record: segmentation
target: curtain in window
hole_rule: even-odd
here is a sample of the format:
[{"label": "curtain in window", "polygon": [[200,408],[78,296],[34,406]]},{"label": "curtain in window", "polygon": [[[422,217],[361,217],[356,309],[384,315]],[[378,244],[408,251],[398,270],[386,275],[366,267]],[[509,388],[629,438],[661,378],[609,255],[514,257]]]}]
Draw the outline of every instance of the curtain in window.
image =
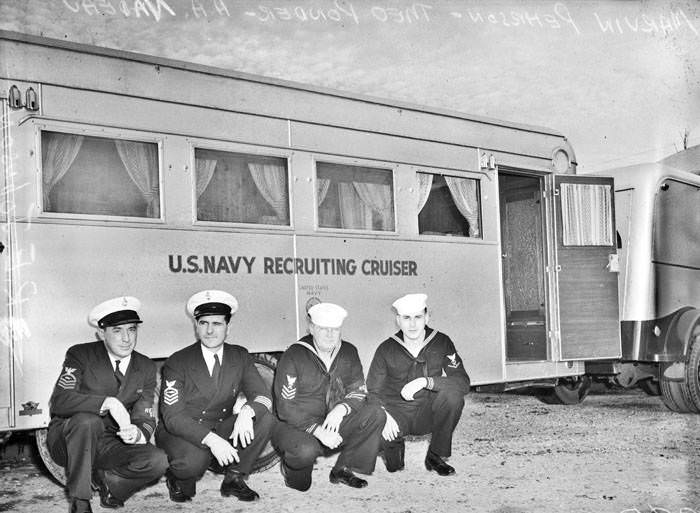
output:
[{"label": "curtain in window", "polygon": [[338,189],[340,212],[341,228],[372,230],[372,209],[361,200],[352,183],[344,182],[338,183]]},{"label": "curtain in window", "polygon": [[195,162],[196,168],[196,174],[195,178],[196,182],[196,198],[199,199],[210,183],[215,171],[217,160],[215,159],[210,159],[196,158]]},{"label": "curtain in window", "polygon": [[317,177],[317,206],[320,207],[325,200],[330,186],[331,181],[330,179]]},{"label": "curtain in window", "polygon": [[391,186],[387,184],[360,182],[354,181],[353,185],[360,199],[364,205],[379,215],[381,220],[381,230],[394,230],[394,224],[392,203],[392,191]]},{"label": "curtain in window", "polygon": [[612,236],[611,194],[610,187],[606,185],[588,184],[561,184],[561,194],[563,237],[563,244],[574,246],[612,246]]},{"label": "curtain in window", "polygon": [[416,173],[417,179],[418,203],[417,207],[417,211],[421,212],[427,201],[430,194],[434,175],[429,173],[418,172]]},{"label": "curtain in window", "polygon": [[49,211],[51,208],[49,196],[54,187],[71,167],[83,143],[83,136],[57,133],[43,132],[42,137],[44,144],[42,144],[42,168],[43,200],[44,210]]},{"label": "curtain in window", "polygon": [[479,209],[477,193],[477,184],[475,180],[448,176],[444,176],[452,197],[459,211],[469,223],[469,237],[479,237]]},{"label": "curtain in window", "polygon": [[157,147],[153,144],[130,141],[119,140],[115,140],[115,144],[119,155],[125,167],[128,174],[141,193],[143,198],[147,203],[147,209],[146,213],[147,217],[160,217],[159,198],[158,167],[157,162]]},{"label": "curtain in window", "polygon": [[289,219],[289,201],[287,185],[287,175],[285,166],[270,163],[266,164],[248,163],[248,167],[252,177],[259,191],[263,197],[275,211],[279,220],[284,223],[288,223]]}]

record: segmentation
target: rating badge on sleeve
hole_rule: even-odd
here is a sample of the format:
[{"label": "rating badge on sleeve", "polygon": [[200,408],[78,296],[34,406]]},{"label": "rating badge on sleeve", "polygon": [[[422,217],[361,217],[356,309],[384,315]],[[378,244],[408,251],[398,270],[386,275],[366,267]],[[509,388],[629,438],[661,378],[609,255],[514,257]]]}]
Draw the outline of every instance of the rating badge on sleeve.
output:
[{"label": "rating badge on sleeve", "polygon": [[166,381],[166,387],[163,393],[163,400],[164,404],[170,406],[176,403],[179,399],[179,394],[178,390],[174,386],[176,382],[175,380],[171,381]]},{"label": "rating badge on sleeve", "polygon": [[291,400],[295,398],[296,394],[296,388],[295,384],[297,378],[294,376],[286,375],[287,382],[282,388],[281,395],[283,399]]},{"label": "rating badge on sleeve", "polygon": [[75,389],[76,385],[76,378],[74,375],[76,368],[64,367],[64,371],[61,375],[58,382],[59,386],[64,389],[69,390]]}]

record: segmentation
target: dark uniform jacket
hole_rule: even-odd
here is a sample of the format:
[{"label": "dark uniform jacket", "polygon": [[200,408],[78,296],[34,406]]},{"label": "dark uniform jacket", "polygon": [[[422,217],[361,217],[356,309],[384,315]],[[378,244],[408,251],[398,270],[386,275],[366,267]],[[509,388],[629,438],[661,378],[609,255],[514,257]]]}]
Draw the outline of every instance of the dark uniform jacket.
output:
[{"label": "dark uniform jacket", "polygon": [[[156,382],[156,366],[149,358],[135,351],[132,352],[130,362],[120,388],[103,341],[98,341],[72,346],[67,351],[62,370],[51,397],[50,410],[53,419],[68,418],[79,412],[100,414],[100,409],[106,397],[111,396],[120,400],[131,415],[131,422],[140,429],[147,441],[153,434],[156,422],[153,411]],[[104,421],[108,430],[115,433],[120,428],[110,415],[104,415]]]},{"label": "dark uniform jacket", "polygon": [[313,336],[307,335],[290,346],[282,356],[277,365],[274,384],[274,392],[278,417],[283,421],[310,433],[319,425],[323,423],[328,412],[341,402],[352,411],[361,408],[366,402],[367,392],[361,363],[356,348],[343,340],[328,370],[319,357],[313,343]]},{"label": "dark uniform jacket", "polygon": [[200,347],[199,341],[169,356],[164,365],[160,409],[165,428],[170,433],[180,437],[196,445],[201,446],[201,442],[216,424],[231,416],[239,392],[244,392],[248,405],[252,407],[258,420],[272,409],[272,402],[269,391],[255,366],[253,359],[246,349],[240,346],[225,343],[220,374],[220,383],[216,384],[210,375]]},{"label": "dark uniform jacket", "polygon": [[421,397],[426,397],[430,390],[436,391],[450,387],[453,387],[465,394],[469,392],[469,379],[464,368],[463,363],[450,338],[446,335],[426,326],[425,344],[416,358],[403,346],[403,332],[399,331],[380,344],[376,351],[369,370],[367,381],[368,390],[372,396],[378,398],[383,405],[405,405],[407,403],[401,396],[402,387],[416,378],[425,377],[428,382],[427,390],[421,390],[415,394],[415,406],[419,406]]}]

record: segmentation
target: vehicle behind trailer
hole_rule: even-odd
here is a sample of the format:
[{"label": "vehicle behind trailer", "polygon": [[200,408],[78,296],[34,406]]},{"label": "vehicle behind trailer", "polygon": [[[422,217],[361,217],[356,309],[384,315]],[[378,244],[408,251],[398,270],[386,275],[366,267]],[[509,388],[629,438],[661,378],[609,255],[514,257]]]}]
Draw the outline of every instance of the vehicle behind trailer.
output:
[{"label": "vehicle behind trailer", "polygon": [[[627,387],[638,385],[650,395],[660,395],[667,407],[676,412],[700,412],[700,146],[695,146],[655,163],[630,166],[604,172],[614,177],[620,266],[620,284],[622,355],[620,362],[608,362],[608,370],[615,375],[616,382]],[[602,372],[604,365],[588,365],[589,372]]]},{"label": "vehicle behind trailer", "polygon": [[256,355],[269,382],[277,355],[307,331],[306,304],[313,296],[339,304],[349,311],[343,335],[357,346],[366,371],[377,344],[396,330],[389,305],[407,292],[429,293],[435,326],[451,335],[474,386],[541,387],[544,400],[577,404],[589,390],[585,361],[620,357],[613,191],[611,178],[577,176],[574,151],[564,135],[549,129],[357,95],[165,59],[5,32],[0,33],[2,133],[2,268],[6,286],[0,302],[5,314],[0,368],[0,431],[37,430],[41,438],[49,419],[49,399],[66,348],[91,339],[86,313],[106,296],[133,295],[143,302],[139,352],[160,360],[192,342],[194,333],[183,304],[196,290],[219,289],[235,294],[241,306],[232,323],[232,340]]}]

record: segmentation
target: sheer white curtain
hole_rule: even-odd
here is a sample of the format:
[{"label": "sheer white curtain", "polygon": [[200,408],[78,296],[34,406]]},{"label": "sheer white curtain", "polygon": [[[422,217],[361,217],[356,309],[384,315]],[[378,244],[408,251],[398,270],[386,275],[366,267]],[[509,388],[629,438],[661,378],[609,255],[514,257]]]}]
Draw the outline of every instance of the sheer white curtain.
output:
[{"label": "sheer white curtain", "polygon": [[125,167],[128,174],[141,193],[143,198],[147,203],[147,217],[160,217],[159,198],[158,167],[157,162],[157,145],[150,143],[144,143],[132,141],[115,140],[115,144],[119,155]]},{"label": "sheer white curtain", "polygon": [[[387,184],[360,182],[354,181],[353,185],[361,201],[371,210],[379,214],[381,221],[381,228],[384,230],[394,230],[394,223],[392,194],[392,190],[391,186]],[[372,227],[371,221],[369,228]]]},{"label": "sheer white curtain", "polygon": [[469,223],[469,237],[475,237],[479,236],[479,209],[477,193],[477,183],[475,180],[456,177],[444,176],[452,197],[459,211]]},{"label": "sheer white curtain", "polygon": [[252,177],[260,193],[275,211],[279,220],[283,223],[289,222],[289,201],[287,185],[287,175],[285,166],[269,163],[265,164],[253,163],[248,163],[248,167]]},{"label": "sheer white curtain", "polygon": [[593,245],[608,246],[613,244],[611,192],[609,186],[593,184],[561,184],[562,219],[563,229],[563,244],[579,246]]},{"label": "sheer white curtain", "polygon": [[427,201],[430,194],[434,175],[430,173],[418,172],[416,173],[417,181],[418,201],[417,208],[417,212],[421,212]]},{"label": "sheer white curtain", "polygon": [[83,136],[78,135],[43,132],[42,137],[44,143],[42,146],[42,173],[43,195],[43,209],[49,212],[51,208],[49,195],[55,186],[71,167],[83,143]]},{"label": "sheer white curtain", "polygon": [[338,189],[340,212],[341,228],[372,230],[372,210],[365,202],[361,200],[352,183],[344,182],[338,183]]},{"label": "sheer white curtain", "polygon": [[328,192],[331,182],[331,180],[327,178],[323,178],[317,177],[317,206],[320,207],[324,202]]},{"label": "sheer white curtain", "polygon": [[202,195],[211,181],[218,161],[215,159],[196,158],[195,162],[196,170],[195,182],[196,188],[196,194],[197,200]]}]

